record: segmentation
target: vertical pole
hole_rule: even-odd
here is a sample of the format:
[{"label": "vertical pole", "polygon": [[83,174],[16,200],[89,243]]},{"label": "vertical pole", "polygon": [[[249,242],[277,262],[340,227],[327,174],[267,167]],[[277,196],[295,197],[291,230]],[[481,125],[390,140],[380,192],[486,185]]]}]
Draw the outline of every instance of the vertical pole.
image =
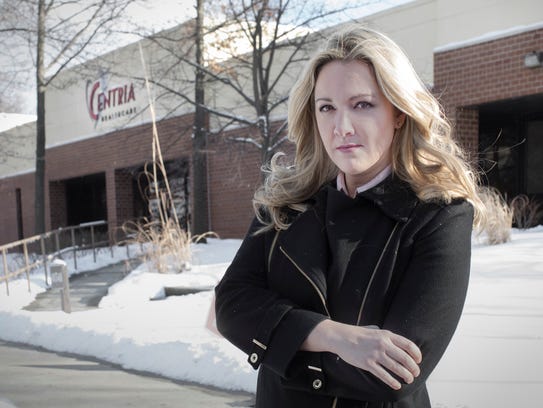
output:
[{"label": "vertical pole", "polygon": [[47,260],[47,256],[45,246],[44,237],[43,234],[40,238],[40,243],[43,261],[45,277],[45,283],[47,286],[48,282],[48,277],[47,273],[48,269]]},{"label": "vertical pole", "polygon": [[192,233],[198,235],[208,232],[209,228],[208,222],[209,218],[209,203],[207,179],[207,130],[205,100],[205,73],[202,68],[204,64],[204,28],[203,24],[204,14],[204,0],[196,0],[195,58],[196,65],[195,80],[195,92],[194,96],[195,100],[194,126],[192,144],[192,176],[193,182]]},{"label": "vertical pole", "polygon": [[69,292],[70,291],[69,284],[69,280],[67,270],[67,266],[68,265],[64,264],[62,270],[63,287],[61,292],[62,298],[62,310],[66,313],[71,313],[71,304]]},{"label": "vertical pole", "polygon": [[58,257],[62,258],[62,257],[60,253],[59,235],[59,230],[57,230],[54,232],[55,240],[55,245],[56,253]]},{"label": "vertical pole", "polygon": [[2,250],[3,260],[3,264],[5,277],[6,289],[7,295],[9,296],[8,274],[7,256],[5,247]]},{"label": "vertical pole", "polygon": [[93,258],[95,264],[96,262],[96,252],[95,245],[94,230],[94,226],[92,225],[90,226],[91,232],[91,244],[93,252]]},{"label": "vertical pole", "polygon": [[71,231],[71,243],[73,250],[73,255],[74,269],[77,270],[77,250],[75,242],[75,228],[72,228]]},{"label": "vertical pole", "polygon": [[29,275],[29,263],[28,250],[26,240],[23,244],[24,255],[25,261],[25,271],[27,279],[28,287],[28,291],[31,292],[30,278]]},{"label": "vertical pole", "polygon": [[114,257],[114,247],[116,244],[117,243],[115,234],[112,228],[110,231],[109,224],[107,221],[105,223],[107,231],[108,243],[110,247],[111,255],[112,260]]},{"label": "vertical pole", "polygon": [[69,284],[69,280],[66,262],[58,258],[53,260],[51,264],[51,286],[54,288],[59,288],[60,292],[60,297],[61,307],[63,311],[67,313],[71,313],[71,304],[69,292],[70,291]]}]

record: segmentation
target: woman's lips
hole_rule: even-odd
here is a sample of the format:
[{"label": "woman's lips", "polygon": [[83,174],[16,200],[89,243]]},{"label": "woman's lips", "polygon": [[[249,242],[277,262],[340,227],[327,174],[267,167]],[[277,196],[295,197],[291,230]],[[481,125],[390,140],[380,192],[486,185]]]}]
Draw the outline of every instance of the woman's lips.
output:
[{"label": "woman's lips", "polygon": [[362,145],[360,144],[349,143],[349,144],[342,145],[337,147],[336,150],[337,150],[345,152],[351,151],[351,150],[362,147]]}]

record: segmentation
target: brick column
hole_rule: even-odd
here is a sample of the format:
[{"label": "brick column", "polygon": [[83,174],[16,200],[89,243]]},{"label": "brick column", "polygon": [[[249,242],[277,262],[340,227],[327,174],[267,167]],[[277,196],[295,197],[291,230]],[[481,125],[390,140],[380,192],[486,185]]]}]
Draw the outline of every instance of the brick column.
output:
[{"label": "brick column", "polygon": [[479,112],[478,108],[466,107],[457,107],[455,117],[455,137],[468,153],[469,159],[476,160],[478,155],[478,145],[479,123]]},{"label": "brick column", "polygon": [[110,243],[114,243],[114,233],[117,226],[117,210],[116,205],[117,197],[116,199],[115,176],[115,169],[108,169],[106,172],[106,192],[107,214],[107,218],[109,230],[109,235]]},{"label": "brick column", "polygon": [[115,173],[116,208],[117,222],[120,225],[134,217],[134,201],[133,192],[132,175],[126,171],[116,170]]},{"label": "brick column", "polygon": [[50,223],[50,229],[55,229],[67,226],[67,207],[66,190],[66,186],[64,181],[49,181],[49,196],[50,210],[49,215]]}]

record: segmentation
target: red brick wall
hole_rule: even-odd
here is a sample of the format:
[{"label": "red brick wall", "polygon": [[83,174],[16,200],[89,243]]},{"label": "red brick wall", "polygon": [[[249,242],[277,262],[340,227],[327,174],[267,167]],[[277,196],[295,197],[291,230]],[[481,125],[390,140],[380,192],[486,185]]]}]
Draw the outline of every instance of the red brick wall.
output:
[{"label": "red brick wall", "polygon": [[[91,174],[106,173],[107,218],[111,226],[118,226],[130,218],[134,210],[132,176],[123,169],[136,167],[152,160],[152,125],[143,125],[73,143],[48,149],[46,153],[46,211],[47,228],[52,229],[66,225],[66,211],[65,180]],[[210,229],[224,238],[243,238],[253,216],[252,199],[255,190],[261,182],[260,150],[251,144],[228,141],[229,136],[249,136],[250,129],[236,129],[219,136],[210,137],[208,148],[208,188]],[[17,239],[15,209],[15,187],[21,188],[23,193],[25,236],[33,235],[33,175],[23,176],[0,180],[0,192],[7,192],[0,197],[2,207],[0,235],[0,244]],[[192,115],[164,120],[157,125],[164,160],[184,158],[191,158]],[[280,149],[292,153],[292,146],[285,143]],[[192,205],[192,185],[188,195]]]},{"label": "red brick wall", "polygon": [[116,208],[117,224],[121,224],[131,219],[134,213],[134,205],[132,175],[127,172],[120,170],[115,170]]},{"label": "red brick wall", "polygon": [[[231,136],[243,138],[251,136],[251,132],[256,133],[256,129],[241,129],[230,130],[212,140],[208,148],[210,152],[208,158],[210,229],[218,233],[223,238],[240,238],[244,236],[254,215],[252,200],[256,188],[262,183],[261,160],[261,152],[254,144],[230,141]],[[293,155],[293,145],[285,141],[278,150]]]},{"label": "red brick wall", "polygon": [[55,229],[67,226],[67,209],[66,190],[66,186],[64,182],[58,181],[54,181],[49,183],[50,213],[50,221],[51,229]]},{"label": "red brick wall", "polygon": [[539,29],[465,47],[441,52],[436,52],[434,56],[434,91],[439,97],[451,122],[456,125],[456,136],[472,149],[477,149],[477,140],[478,130],[475,124],[478,120],[476,106],[484,103],[535,94],[543,93],[543,68],[525,68],[524,63],[524,56],[533,51],[543,51],[543,29]]},{"label": "red brick wall", "polygon": [[[122,187],[117,188],[115,170],[127,167],[138,166],[152,160],[152,128],[149,123],[73,143],[47,149],[46,154],[46,217],[47,229],[52,229],[66,224],[66,205],[63,180],[98,173],[106,173],[106,189],[108,209],[108,220],[115,225],[125,220],[127,208],[126,200],[117,206],[117,194],[124,200],[125,193]],[[23,221],[25,238],[34,234],[34,173],[26,175],[0,179],[0,244],[17,240],[15,188],[21,188],[23,204]],[[164,160],[190,156],[191,152],[192,115],[162,120],[157,126]]]},{"label": "red brick wall", "polygon": [[25,237],[34,235],[34,173],[17,176],[8,178],[0,179],[0,245],[13,241],[18,240],[16,198],[16,189],[21,188],[21,201],[23,221],[23,233]]},{"label": "red brick wall", "polygon": [[[224,138],[214,137],[208,145],[208,164],[210,229],[218,233],[222,238],[243,237],[246,232],[252,217],[252,197],[255,190],[261,181],[260,162],[260,152],[256,146],[245,143],[228,141]],[[239,137],[247,137],[247,130],[241,129],[228,132],[227,137],[234,134]]]}]

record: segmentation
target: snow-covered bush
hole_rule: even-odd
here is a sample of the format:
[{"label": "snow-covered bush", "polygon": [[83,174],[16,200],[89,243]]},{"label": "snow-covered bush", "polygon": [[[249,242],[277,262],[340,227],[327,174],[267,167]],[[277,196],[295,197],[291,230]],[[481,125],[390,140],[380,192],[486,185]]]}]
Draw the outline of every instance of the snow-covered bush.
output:
[{"label": "snow-covered bush", "polygon": [[515,196],[511,201],[510,206],[513,212],[513,220],[516,227],[520,229],[528,229],[536,226],[543,221],[543,208],[542,203],[524,194]]},{"label": "snow-covered bush", "polygon": [[479,227],[478,234],[484,236],[484,242],[490,245],[495,245],[504,243],[510,241],[513,216],[513,212],[501,194],[496,188],[490,187],[481,187],[479,194],[487,210],[486,219],[484,223]]}]

